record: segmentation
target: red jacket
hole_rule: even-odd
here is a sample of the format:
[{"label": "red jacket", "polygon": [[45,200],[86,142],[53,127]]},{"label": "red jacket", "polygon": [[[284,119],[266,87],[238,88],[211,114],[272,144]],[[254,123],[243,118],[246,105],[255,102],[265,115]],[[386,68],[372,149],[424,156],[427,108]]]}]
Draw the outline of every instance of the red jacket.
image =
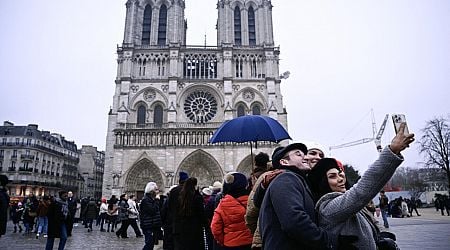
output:
[{"label": "red jacket", "polygon": [[227,247],[231,247],[251,245],[253,236],[247,227],[244,218],[246,211],[248,195],[245,195],[235,198],[227,194],[220,202],[217,208],[215,209],[213,218],[211,224],[211,231],[216,241]]}]

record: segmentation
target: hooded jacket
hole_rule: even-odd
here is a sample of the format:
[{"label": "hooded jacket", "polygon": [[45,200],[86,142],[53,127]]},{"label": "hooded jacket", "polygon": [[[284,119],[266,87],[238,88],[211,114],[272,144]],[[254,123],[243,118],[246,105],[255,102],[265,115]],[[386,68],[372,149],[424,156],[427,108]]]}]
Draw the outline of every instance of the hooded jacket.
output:
[{"label": "hooded jacket", "polygon": [[341,235],[348,235],[357,236],[357,241],[353,244],[359,249],[377,250],[375,243],[372,227],[367,217],[364,215],[362,210],[369,202],[383,187],[395,172],[396,168],[400,165],[403,160],[403,156],[395,155],[387,146],[382,152],[379,157],[364,174],[358,183],[344,193],[336,192],[326,194],[319,199],[316,206],[318,213],[318,222],[320,227],[331,232],[334,237]]},{"label": "hooded jacket", "polygon": [[220,202],[217,208],[215,209],[213,218],[211,224],[211,230],[214,237],[220,244],[229,247],[233,247],[251,245],[253,236],[245,224],[245,220],[244,218],[246,211],[248,195],[243,195],[237,198],[230,195],[226,195]]}]

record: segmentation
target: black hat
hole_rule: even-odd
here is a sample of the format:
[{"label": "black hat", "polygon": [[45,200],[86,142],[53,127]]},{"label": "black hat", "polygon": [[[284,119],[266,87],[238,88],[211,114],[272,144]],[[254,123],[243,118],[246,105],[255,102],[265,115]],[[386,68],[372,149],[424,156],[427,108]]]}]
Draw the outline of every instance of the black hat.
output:
[{"label": "black hat", "polygon": [[9,180],[7,176],[5,175],[0,175],[0,186],[6,186],[8,184]]},{"label": "black hat", "polygon": [[306,156],[307,152],[307,147],[302,143],[292,143],[285,147],[279,147],[275,149],[272,155],[272,162],[273,168],[277,169],[281,168],[280,161],[288,152],[294,150],[294,149],[298,149],[304,153]]},{"label": "black hat", "polygon": [[[308,178],[311,190],[315,195],[317,200],[322,196],[327,193],[332,192],[331,188],[329,187],[328,180],[326,176],[327,171],[334,168],[340,171],[344,170],[341,162],[333,158],[324,158],[319,160],[312,170],[308,174]],[[349,186],[348,181],[346,181],[346,187],[348,190]]]}]

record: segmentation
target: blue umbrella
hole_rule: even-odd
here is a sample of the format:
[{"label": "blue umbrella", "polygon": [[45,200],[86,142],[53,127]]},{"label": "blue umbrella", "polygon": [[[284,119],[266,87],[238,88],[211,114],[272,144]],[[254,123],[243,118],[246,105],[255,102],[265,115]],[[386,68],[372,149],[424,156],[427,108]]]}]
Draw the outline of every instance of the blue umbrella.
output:
[{"label": "blue umbrella", "polygon": [[279,122],[274,119],[267,116],[257,115],[246,115],[224,122],[215,132],[210,141],[211,143],[226,142],[235,142],[239,143],[246,142],[268,141],[277,143],[285,139],[292,139],[287,132]]}]

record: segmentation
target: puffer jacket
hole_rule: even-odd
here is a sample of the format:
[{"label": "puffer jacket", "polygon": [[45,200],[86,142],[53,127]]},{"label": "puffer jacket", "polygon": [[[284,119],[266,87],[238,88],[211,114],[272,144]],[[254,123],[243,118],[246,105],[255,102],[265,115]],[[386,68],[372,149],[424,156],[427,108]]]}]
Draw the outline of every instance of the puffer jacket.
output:
[{"label": "puffer jacket", "polygon": [[248,195],[244,195],[236,198],[230,195],[225,195],[214,212],[214,215],[211,224],[211,230],[214,237],[221,245],[228,247],[233,247],[249,245],[252,243],[252,234],[245,224],[245,220],[244,218],[246,211]]},{"label": "puffer jacket", "polygon": [[159,207],[159,203],[156,199],[152,198],[149,194],[145,194],[144,198],[141,203],[140,206],[140,225],[143,230],[146,229],[153,229],[160,228],[162,224],[161,219]]}]

